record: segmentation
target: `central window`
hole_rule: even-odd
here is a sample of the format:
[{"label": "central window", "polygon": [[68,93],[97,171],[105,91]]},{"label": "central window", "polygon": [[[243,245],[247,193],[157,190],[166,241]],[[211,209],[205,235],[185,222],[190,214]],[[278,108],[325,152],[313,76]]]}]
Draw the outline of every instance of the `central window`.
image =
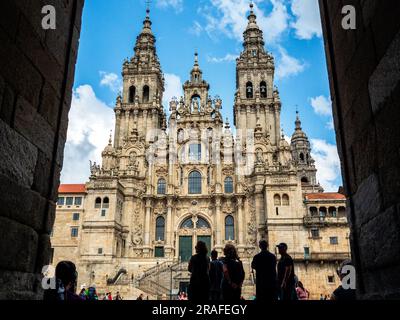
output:
[{"label": "central window", "polygon": [[202,188],[202,177],[199,171],[192,171],[189,175],[189,194],[201,194]]},{"label": "central window", "polygon": [[190,161],[200,161],[201,159],[201,144],[192,144],[190,145],[189,146],[189,157]]}]

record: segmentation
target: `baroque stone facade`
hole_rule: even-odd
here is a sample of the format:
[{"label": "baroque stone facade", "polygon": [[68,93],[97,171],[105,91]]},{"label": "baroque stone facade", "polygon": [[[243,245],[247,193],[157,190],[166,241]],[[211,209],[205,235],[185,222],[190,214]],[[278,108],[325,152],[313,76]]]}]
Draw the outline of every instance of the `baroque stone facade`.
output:
[{"label": "baroque stone facade", "polygon": [[[349,253],[347,220],[344,214],[345,198],[339,194],[322,194],[323,190],[316,180],[316,170],[309,141],[301,126],[298,113],[290,145],[285,139],[280,124],[281,103],[278,90],[274,85],[274,57],[264,49],[263,33],[257,25],[255,13],[251,10],[244,36],[244,49],[237,61],[237,89],[235,94],[234,115],[235,135],[228,122],[223,122],[221,98],[208,96],[210,85],[204,80],[196,52],[189,80],[183,85],[184,97],[170,101],[168,119],[163,106],[164,79],[157,53],[148,11],[141,34],[137,37],[134,56],[123,64],[123,93],[117,97],[115,112],[116,120],[115,133],[102,153],[102,164],[91,163],[91,175],[83,191],[79,189],[61,190],[52,240],[54,252],[53,263],[67,258],[77,263],[80,275],[79,285],[95,284],[106,291],[112,286],[142,287],[147,293],[143,280],[156,273],[160,275],[163,268],[183,263],[190,257],[198,240],[202,240],[221,253],[226,242],[235,244],[244,263],[247,276],[245,292],[249,297],[253,293],[250,276],[250,260],[258,250],[257,243],[260,239],[268,239],[271,252],[279,242],[286,242],[296,263],[296,273],[316,299],[321,294],[329,294],[337,284],[335,268]],[[180,282],[188,281],[187,274],[179,273]],[[75,204],[75,199],[82,197],[80,206]]]}]

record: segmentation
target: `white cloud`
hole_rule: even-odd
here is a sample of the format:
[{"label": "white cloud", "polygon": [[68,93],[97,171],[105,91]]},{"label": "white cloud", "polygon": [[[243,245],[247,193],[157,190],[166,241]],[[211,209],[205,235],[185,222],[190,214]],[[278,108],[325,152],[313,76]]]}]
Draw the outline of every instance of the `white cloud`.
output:
[{"label": "white cloud", "polygon": [[285,49],[283,47],[279,46],[278,51],[279,53],[277,66],[276,73],[276,77],[279,81],[279,79],[287,78],[291,76],[294,76],[302,72],[303,72],[306,67],[306,64],[295,58],[289,55]]},{"label": "white cloud", "polygon": [[320,15],[319,10],[318,0],[292,0],[291,8],[292,12],[297,20],[290,25],[295,29],[296,36],[300,39],[307,40],[311,40],[314,36],[318,37],[322,37],[322,31]]},{"label": "white cloud", "polygon": [[311,98],[309,100],[313,109],[316,114],[323,116],[331,116],[332,114],[332,103],[329,96],[329,98],[328,98],[322,95],[317,97]]},{"label": "white cloud", "polygon": [[74,90],[71,109],[69,115],[69,123],[67,139],[64,155],[64,164],[61,175],[61,179],[62,183],[82,183],[87,182],[90,174],[89,160],[96,161],[99,165],[101,162],[101,154],[108,142],[110,131],[114,129],[114,113],[112,109],[96,97],[95,93],[90,85],[83,85]]},{"label": "white cloud", "polygon": [[166,73],[168,74],[164,74],[165,82],[165,91],[163,97],[163,104],[165,109],[169,111],[169,103],[173,97],[175,97],[179,99],[179,97],[183,95],[182,84],[180,77],[174,74],[170,74]]},{"label": "white cloud", "polygon": [[334,130],[334,122],[332,117],[330,120],[330,121],[327,122],[326,127],[326,128],[330,130]]},{"label": "white cloud", "polygon": [[216,63],[229,62],[236,61],[236,60],[238,57],[238,55],[230,54],[229,53],[224,56],[225,57],[219,58],[215,57],[207,56],[207,61],[212,63]]},{"label": "white cloud", "polygon": [[100,84],[101,86],[108,87],[111,91],[116,93],[122,91],[122,81],[118,76],[117,74],[113,73],[109,73],[102,71],[99,72],[101,77]]},{"label": "white cloud", "polygon": [[157,7],[164,9],[171,7],[178,13],[183,11],[183,0],[157,0],[156,3]]},{"label": "white cloud", "polygon": [[[229,37],[243,42],[243,33],[247,26],[248,22],[247,17],[249,10],[249,0],[210,0],[211,6],[207,6],[200,8],[199,12],[205,16],[207,22],[205,28],[206,32],[213,38],[215,33],[222,33]],[[264,37],[268,45],[279,42],[280,37],[287,28],[290,18],[283,0],[269,0],[273,7],[271,13],[267,16],[259,9],[258,4],[263,0],[254,0],[254,11],[257,16],[257,22],[259,26],[264,32]]]},{"label": "white cloud", "polygon": [[337,192],[341,178],[340,163],[336,145],[330,144],[324,140],[318,139],[311,139],[312,149],[312,156],[316,162],[316,166],[318,170],[317,175],[317,179],[324,188],[326,192],[332,191]]},{"label": "white cloud", "polygon": [[194,21],[192,28],[189,31],[189,33],[194,34],[192,35],[200,36],[201,34],[204,30],[204,29],[201,24],[197,21]]}]

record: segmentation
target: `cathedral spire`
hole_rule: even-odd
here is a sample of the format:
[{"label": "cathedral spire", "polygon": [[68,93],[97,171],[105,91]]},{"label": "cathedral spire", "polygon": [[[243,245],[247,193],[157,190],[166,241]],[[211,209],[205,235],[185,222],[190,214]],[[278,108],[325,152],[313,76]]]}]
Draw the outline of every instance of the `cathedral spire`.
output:
[{"label": "cathedral spire", "polygon": [[295,129],[297,131],[301,131],[302,129],[301,125],[301,121],[300,119],[298,110],[296,110],[296,114]]}]

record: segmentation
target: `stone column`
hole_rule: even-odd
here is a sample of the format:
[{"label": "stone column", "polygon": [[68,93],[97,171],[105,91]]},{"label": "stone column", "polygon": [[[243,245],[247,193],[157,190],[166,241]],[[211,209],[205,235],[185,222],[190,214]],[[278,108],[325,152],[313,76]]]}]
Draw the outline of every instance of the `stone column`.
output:
[{"label": "stone column", "polygon": [[167,206],[166,231],[166,249],[167,257],[172,257],[172,238],[173,234],[172,217],[173,203],[173,199],[168,197],[167,202]]},{"label": "stone column", "polygon": [[276,145],[279,145],[280,135],[280,109],[278,105],[276,103],[275,105],[275,141]]},{"label": "stone column", "polygon": [[129,136],[129,125],[130,111],[126,111],[125,114],[125,130],[124,134],[127,139]]},{"label": "stone column", "polygon": [[220,197],[216,197],[215,200],[215,238],[216,248],[222,250],[223,245],[222,244],[222,230],[223,226],[222,222],[221,205],[221,199]]},{"label": "stone column", "polygon": [[143,133],[146,139],[147,129],[147,115],[148,111],[147,110],[143,110]]},{"label": "stone column", "polygon": [[238,220],[237,219],[238,229],[238,242],[239,246],[245,245],[244,244],[244,230],[245,228],[244,223],[242,205],[243,207],[243,201],[242,197],[239,196],[237,199],[237,210],[238,216],[237,214]]},{"label": "stone column", "polygon": [[145,218],[145,237],[144,242],[146,247],[149,247],[150,245],[150,228],[151,212],[151,208],[152,208],[150,199],[146,199]]},{"label": "stone column", "polygon": [[120,140],[119,142],[120,136],[121,118],[121,112],[120,110],[116,110],[115,115],[116,113],[116,123],[114,135],[114,145],[117,149],[120,145]]},{"label": "stone column", "polygon": [[255,199],[256,205],[255,203],[256,209],[256,215],[257,235],[257,241],[261,240],[261,235],[260,231],[262,231],[265,225],[264,205],[263,204],[263,195],[261,191],[256,190]]}]

